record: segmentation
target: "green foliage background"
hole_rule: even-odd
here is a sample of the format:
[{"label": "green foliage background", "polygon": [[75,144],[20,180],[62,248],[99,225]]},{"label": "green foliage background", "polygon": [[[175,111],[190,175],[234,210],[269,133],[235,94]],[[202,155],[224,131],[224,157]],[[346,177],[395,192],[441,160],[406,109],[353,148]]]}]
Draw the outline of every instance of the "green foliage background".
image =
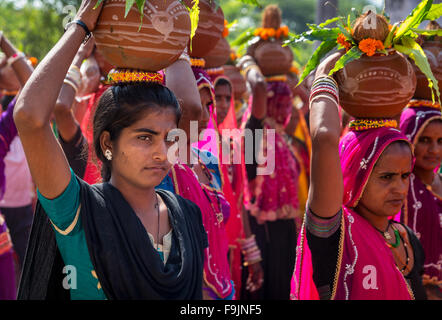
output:
[{"label": "green foliage background", "polygon": [[[0,28],[11,41],[22,51],[41,60],[59,39],[63,32],[63,21],[69,14],[63,12],[63,8],[68,5],[78,8],[82,0],[1,0],[0,5]],[[283,11],[283,23],[289,26],[292,32],[301,33],[307,29],[306,23],[315,23],[316,9],[316,0],[258,0],[262,7],[272,3],[277,3]],[[250,5],[246,5],[237,0],[219,0],[226,18],[229,22],[238,21],[231,29],[227,40],[232,41],[243,31],[250,27],[260,27],[262,9]],[[304,65],[312,54],[313,44],[300,44],[298,48],[294,47],[295,58],[300,65]],[[339,11],[344,14],[354,7],[360,10],[366,5],[371,3],[367,0],[339,0]]]}]

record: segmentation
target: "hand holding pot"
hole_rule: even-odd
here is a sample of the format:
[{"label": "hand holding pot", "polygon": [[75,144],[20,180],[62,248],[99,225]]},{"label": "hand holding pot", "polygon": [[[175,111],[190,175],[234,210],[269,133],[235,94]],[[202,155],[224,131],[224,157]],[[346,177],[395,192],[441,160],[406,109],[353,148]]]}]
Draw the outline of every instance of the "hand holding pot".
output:
[{"label": "hand holding pot", "polygon": [[103,1],[95,10],[94,8],[98,0],[83,0],[77,13],[75,20],[80,20],[85,23],[89,30],[89,31],[93,31],[94,30],[103,5]]},{"label": "hand holding pot", "polygon": [[336,63],[343,54],[343,52],[337,52],[329,56],[321,62],[316,71],[315,78],[317,78],[321,76],[328,76],[329,72],[333,69]]}]

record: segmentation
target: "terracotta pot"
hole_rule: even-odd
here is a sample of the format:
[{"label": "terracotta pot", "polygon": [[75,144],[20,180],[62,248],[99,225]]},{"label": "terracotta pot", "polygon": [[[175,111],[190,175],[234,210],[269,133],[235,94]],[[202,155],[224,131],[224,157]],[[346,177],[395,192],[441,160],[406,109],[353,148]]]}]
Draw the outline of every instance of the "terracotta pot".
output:
[{"label": "terracotta pot", "polygon": [[293,57],[293,53],[289,47],[282,47],[282,42],[278,40],[272,41],[266,41],[260,40],[256,45],[253,51],[253,55],[264,76],[269,76],[286,74],[289,72],[292,65]]},{"label": "terracotta pot", "polygon": [[186,7],[176,0],[147,0],[144,9],[144,15],[140,30],[140,13],[135,5],[130,10],[125,19],[125,0],[106,0],[96,27],[93,33],[95,37],[98,50],[102,53],[106,60],[113,65],[120,68],[127,68],[140,69],[148,71],[158,71],[170,65],[178,59],[188,43],[190,35],[190,18]]},{"label": "terracotta pot", "polygon": [[218,42],[214,48],[206,55],[203,57],[205,61],[205,68],[215,68],[223,66],[229,59],[230,57],[230,46],[227,40],[223,37],[218,41]]},{"label": "terracotta pot", "polygon": [[243,98],[245,93],[247,92],[247,88],[245,79],[244,78],[241,74],[239,69],[235,66],[231,65],[225,65],[223,66],[224,72],[224,74],[229,78],[232,83],[233,87],[235,101],[236,100]]},{"label": "terracotta pot", "polygon": [[416,86],[416,77],[412,66],[402,54],[394,52],[386,56],[376,55],[371,57],[363,56],[359,59],[351,62],[335,74],[335,78],[338,82],[340,95],[340,103],[342,107],[346,112],[354,117],[363,118],[390,118],[398,115],[407,104],[413,96]]},{"label": "terracotta pot", "polygon": [[[205,0],[200,0],[199,4],[200,12],[197,30],[192,40],[192,47],[189,43],[189,56],[197,58],[202,58],[208,54],[216,45],[218,41],[222,38],[222,34],[224,29],[224,15],[221,7],[216,8],[215,1]],[[188,7],[192,7],[192,0],[185,0],[183,1]]]},{"label": "terracotta pot", "polygon": [[[442,41],[428,41],[423,43],[422,47],[426,55],[430,65],[433,74],[438,82],[439,86],[442,86]],[[418,69],[414,63],[410,60],[414,68],[416,74],[417,84],[415,93],[413,98],[420,99],[432,100],[432,96],[430,88],[428,86],[428,81],[425,75]]]}]

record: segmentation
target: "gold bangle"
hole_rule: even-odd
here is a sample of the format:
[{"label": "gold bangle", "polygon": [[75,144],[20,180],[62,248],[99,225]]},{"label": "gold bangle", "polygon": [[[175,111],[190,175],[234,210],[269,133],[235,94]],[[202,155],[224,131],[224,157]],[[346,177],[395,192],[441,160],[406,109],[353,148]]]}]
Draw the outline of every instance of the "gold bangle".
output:
[{"label": "gold bangle", "polygon": [[69,85],[74,89],[75,93],[76,95],[78,91],[78,88],[71,80],[65,79],[64,78],[64,83]]},{"label": "gold bangle", "polygon": [[259,71],[260,70],[258,66],[259,65],[253,64],[252,64],[248,66],[244,69],[239,72],[245,77],[247,77],[248,72],[252,69],[255,69]]},{"label": "gold bangle", "polygon": [[243,264],[244,267],[246,267],[262,261],[262,258],[260,258],[250,261],[245,261]]}]

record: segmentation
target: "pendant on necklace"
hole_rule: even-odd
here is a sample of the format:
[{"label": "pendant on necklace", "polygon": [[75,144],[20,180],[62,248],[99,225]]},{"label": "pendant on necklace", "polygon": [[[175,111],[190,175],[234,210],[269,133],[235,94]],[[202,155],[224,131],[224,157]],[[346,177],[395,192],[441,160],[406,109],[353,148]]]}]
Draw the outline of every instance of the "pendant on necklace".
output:
[{"label": "pendant on necklace", "polygon": [[386,230],[383,234],[385,238],[385,239],[390,240],[391,238],[390,234],[389,234]]},{"label": "pendant on necklace", "polygon": [[219,212],[217,214],[216,212],[216,217],[218,221],[218,223],[221,223],[223,220],[223,214]]}]

